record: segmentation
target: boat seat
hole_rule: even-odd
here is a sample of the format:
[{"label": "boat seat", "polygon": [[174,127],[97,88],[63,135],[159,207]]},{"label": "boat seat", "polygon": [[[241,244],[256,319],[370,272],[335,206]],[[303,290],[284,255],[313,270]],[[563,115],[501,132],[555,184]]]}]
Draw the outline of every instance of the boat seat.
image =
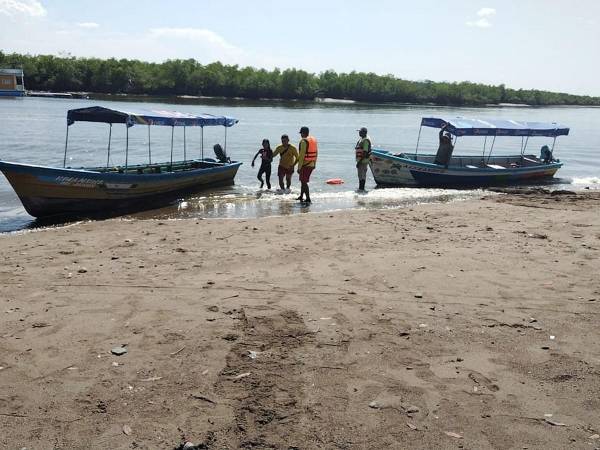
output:
[{"label": "boat seat", "polygon": [[523,156],[523,160],[536,164],[539,164],[539,161],[534,160],[530,158],[524,157]]},{"label": "boat seat", "polygon": [[466,168],[472,169],[476,169],[479,167],[472,165],[467,165],[469,164],[465,165]]},{"label": "boat seat", "polygon": [[507,169],[504,167],[499,165],[493,164],[486,164],[486,167],[496,169]]}]

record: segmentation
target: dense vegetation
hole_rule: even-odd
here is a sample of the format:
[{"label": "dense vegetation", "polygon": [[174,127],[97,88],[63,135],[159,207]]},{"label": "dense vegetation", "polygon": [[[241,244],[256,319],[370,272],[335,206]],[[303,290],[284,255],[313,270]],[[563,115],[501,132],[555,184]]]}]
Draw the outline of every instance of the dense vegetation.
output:
[{"label": "dense vegetation", "polygon": [[6,54],[0,51],[0,67],[24,68],[26,88],[32,90],[65,91],[84,91],[98,93],[114,93],[160,95],[194,95],[231,97],[310,100],[320,96],[368,102],[395,102],[419,104],[430,103],[442,105],[479,105],[503,103],[513,103],[535,105],[600,105],[600,98],[534,90],[510,89],[503,85],[492,86],[468,82],[455,83],[426,81],[408,81],[389,75],[377,75],[373,73],[338,73],[329,70],[319,74],[293,69],[267,71],[262,69],[217,63],[203,65],[193,59],[181,60],[171,60],[161,63],[149,63],[136,60],[59,57],[48,55],[37,55]]}]

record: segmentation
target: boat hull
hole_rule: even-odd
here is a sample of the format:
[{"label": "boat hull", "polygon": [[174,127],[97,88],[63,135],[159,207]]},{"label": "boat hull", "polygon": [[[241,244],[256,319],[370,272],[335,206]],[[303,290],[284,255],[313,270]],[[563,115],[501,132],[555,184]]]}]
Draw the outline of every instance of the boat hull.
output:
[{"label": "boat hull", "polygon": [[[563,163],[558,162],[543,163],[530,154],[524,158],[519,155],[492,157],[486,160],[486,164],[481,167],[481,157],[465,156],[453,156],[450,165],[446,167],[427,161],[433,161],[436,155],[422,155],[415,159],[415,155],[398,156],[382,150],[374,150],[372,154],[371,169],[376,183],[381,186],[412,186],[435,187],[481,187],[525,183],[533,183],[552,178]],[[516,167],[509,167],[512,163]]]},{"label": "boat hull", "polygon": [[207,188],[234,184],[234,178],[241,163],[233,162],[225,164],[198,162],[203,167],[171,172],[153,173],[135,173],[103,172],[87,169],[63,169],[14,163],[0,162],[0,168],[14,189],[29,214],[38,218],[57,216],[113,215],[123,210],[139,210],[153,208],[183,193],[197,191]]},{"label": "boat hull", "polygon": [[25,95],[24,91],[20,90],[0,90],[0,97],[21,97],[25,96]]}]

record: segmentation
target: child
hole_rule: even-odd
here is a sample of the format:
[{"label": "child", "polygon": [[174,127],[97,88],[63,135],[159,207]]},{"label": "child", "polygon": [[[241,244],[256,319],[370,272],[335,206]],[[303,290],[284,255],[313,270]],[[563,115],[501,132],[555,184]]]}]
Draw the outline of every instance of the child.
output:
[{"label": "child", "polygon": [[265,180],[267,185],[267,189],[271,189],[270,177],[271,175],[271,164],[273,157],[273,152],[270,146],[270,143],[268,139],[263,139],[262,144],[262,148],[258,150],[253,159],[251,166],[254,167],[254,163],[256,158],[260,155],[261,157],[261,165],[258,172],[257,177],[261,183],[259,188],[263,188],[264,182],[261,175],[265,174]]}]

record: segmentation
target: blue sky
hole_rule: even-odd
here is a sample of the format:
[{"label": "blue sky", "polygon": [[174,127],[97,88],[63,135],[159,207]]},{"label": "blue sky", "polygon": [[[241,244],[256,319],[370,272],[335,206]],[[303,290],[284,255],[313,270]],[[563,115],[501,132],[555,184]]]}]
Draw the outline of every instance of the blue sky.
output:
[{"label": "blue sky", "polygon": [[600,95],[600,0],[523,0],[519,1],[457,0],[446,2],[429,0],[411,1],[306,0],[294,2],[267,0],[220,0],[126,2],[122,1],[0,0],[0,51],[9,52],[63,54],[162,61],[171,58],[195,58],[203,64],[218,60],[226,63],[268,68],[298,67],[316,73],[330,68],[343,73],[351,70],[389,74],[411,80],[458,81],[464,80],[522,88],[534,88],[579,94]]}]

